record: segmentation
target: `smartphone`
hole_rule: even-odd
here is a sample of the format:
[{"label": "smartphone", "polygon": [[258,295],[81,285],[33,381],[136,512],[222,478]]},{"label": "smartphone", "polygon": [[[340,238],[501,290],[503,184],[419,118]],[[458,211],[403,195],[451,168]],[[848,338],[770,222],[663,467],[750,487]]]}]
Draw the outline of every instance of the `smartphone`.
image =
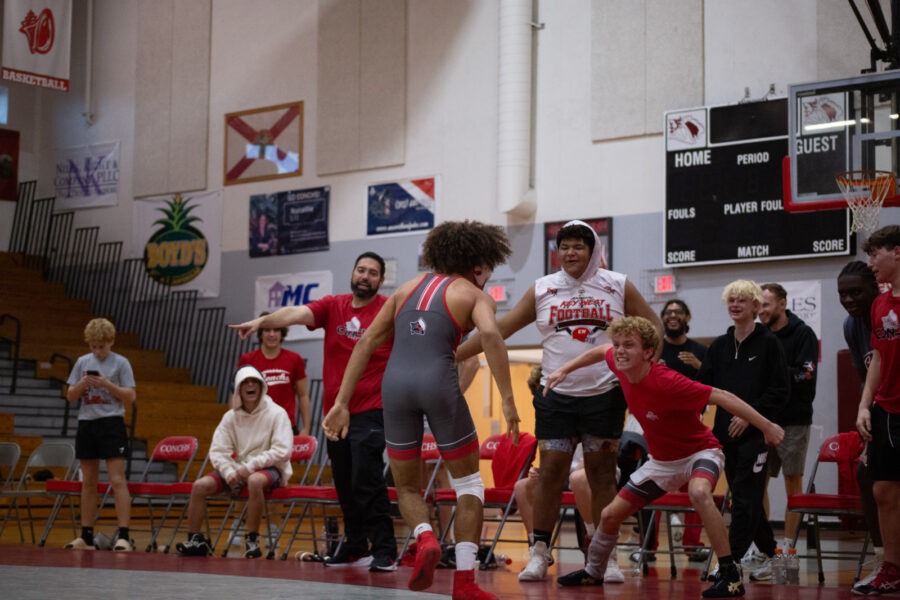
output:
[{"label": "smartphone", "polygon": [[95,370],[87,370],[86,373],[87,375],[92,376],[98,376],[100,375],[99,371]]}]

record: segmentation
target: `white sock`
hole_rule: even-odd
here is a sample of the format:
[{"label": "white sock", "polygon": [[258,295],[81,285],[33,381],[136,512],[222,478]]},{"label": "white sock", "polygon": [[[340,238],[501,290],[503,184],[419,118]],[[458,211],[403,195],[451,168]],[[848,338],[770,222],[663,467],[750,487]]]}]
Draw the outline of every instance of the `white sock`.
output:
[{"label": "white sock", "polygon": [[474,570],[478,547],[474,542],[460,542],[455,545],[456,565],[457,571]]},{"label": "white sock", "polygon": [[433,527],[428,523],[421,523],[414,528],[414,537],[417,538],[422,533],[428,531],[433,533]]},{"label": "white sock", "polygon": [[584,525],[585,525],[586,533],[587,536],[593,536],[594,533],[596,529],[594,524],[585,522]]},{"label": "white sock", "polygon": [[533,533],[529,533],[528,536],[528,542],[530,546],[533,546],[534,544],[534,535]]}]

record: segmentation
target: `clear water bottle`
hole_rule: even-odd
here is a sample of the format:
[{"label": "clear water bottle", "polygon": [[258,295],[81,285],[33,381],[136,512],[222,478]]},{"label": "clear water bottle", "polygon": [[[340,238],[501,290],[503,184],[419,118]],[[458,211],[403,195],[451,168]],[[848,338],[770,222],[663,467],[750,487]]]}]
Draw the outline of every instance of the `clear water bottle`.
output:
[{"label": "clear water bottle", "polygon": [[799,585],[799,557],[797,556],[795,548],[789,548],[786,564],[786,572],[787,584],[792,585]]},{"label": "clear water bottle", "polygon": [[781,548],[776,548],[775,553],[771,561],[773,577],[773,584],[778,585],[783,585],[787,583],[786,562],[786,558]]}]

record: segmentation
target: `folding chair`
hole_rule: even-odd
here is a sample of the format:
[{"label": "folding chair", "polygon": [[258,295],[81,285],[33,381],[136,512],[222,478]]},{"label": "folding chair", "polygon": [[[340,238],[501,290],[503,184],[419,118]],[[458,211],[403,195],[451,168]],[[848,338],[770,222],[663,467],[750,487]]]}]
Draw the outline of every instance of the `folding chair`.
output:
[{"label": "folding chair", "polygon": [[[520,433],[518,446],[514,446],[507,434],[500,434],[488,437],[481,445],[479,451],[479,459],[490,461],[494,478],[494,485],[485,489],[484,508],[494,508],[504,511],[498,522],[497,530],[481,566],[484,570],[490,563],[499,541],[521,541],[500,539],[502,530],[515,506],[514,491],[515,482],[527,475],[528,470],[534,459],[538,442],[531,433]],[[455,519],[457,497],[454,489],[437,489],[435,493],[434,506],[445,504],[454,506],[449,522],[443,531],[442,544]]]},{"label": "folding chair", "polygon": [[[673,579],[678,575],[675,563],[675,553],[691,551],[682,546],[677,546],[673,538],[673,527],[671,518],[674,513],[688,513],[695,512],[688,493],[684,492],[675,492],[665,494],[645,507],[652,511],[649,524],[641,522],[643,544],[638,551],[638,563],[636,568],[642,568],[646,574],[648,570],[646,556],[652,553],[662,553],[669,554],[670,560],[670,571]],[[655,537],[651,530],[656,519],[656,513],[661,513],[665,516],[669,550],[651,549]],[[713,501],[720,511],[723,515],[727,507],[730,495],[730,491],[727,487],[724,495],[713,494]],[[705,562],[704,570],[701,575],[701,580],[707,579],[712,558],[711,550]]]},{"label": "folding chair", "polygon": [[[16,484],[15,473],[21,453],[21,449],[18,444],[11,442],[4,442],[0,444],[0,498],[7,499],[10,494],[14,489]],[[7,515],[12,507],[12,502],[6,502]],[[4,530],[0,527],[0,534]],[[5,527],[6,520],[4,520],[3,525]]]},{"label": "folding chair", "polygon": [[27,507],[28,519],[33,544],[36,540],[31,500],[41,498],[49,498],[45,485],[36,485],[32,478],[34,469],[45,469],[52,470],[53,478],[47,481],[52,481],[59,475],[64,479],[72,479],[75,472],[76,459],[74,447],[67,443],[45,442],[36,448],[27,459],[17,483],[12,489],[4,492],[3,497],[9,499],[10,505],[0,531],[1,533],[14,513],[18,524],[20,535],[20,541],[24,544],[24,538],[19,511],[19,502],[24,499]]},{"label": "folding chair", "polygon": [[793,539],[795,547],[804,517],[811,517],[817,542],[819,543],[815,544],[819,584],[824,583],[823,554],[828,554],[830,559],[837,559],[858,556],[858,562],[856,576],[854,581],[858,581],[869,544],[869,533],[867,527],[862,548],[859,553],[842,551],[823,551],[819,527],[819,516],[850,516],[863,517],[862,504],[859,494],[824,494],[815,492],[815,478],[821,463],[836,463],[839,469],[848,473],[847,480],[855,482],[854,474],[863,446],[857,432],[845,432],[827,438],[820,447],[805,493],[788,496],[787,510],[801,514]]},{"label": "folding chair", "polygon": [[[146,548],[149,553],[157,547],[157,539],[173,507],[177,504],[182,504],[182,515],[186,508],[192,483],[185,481],[199,446],[198,438],[191,436],[169,436],[159,441],[153,451],[139,480],[128,484],[133,504],[135,500],[141,499],[146,500],[151,538]],[[161,464],[164,470],[169,465],[174,468],[177,478],[175,482],[162,483],[150,481],[151,475]],[[154,525],[154,502],[165,501],[165,508],[157,525]]]},{"label": "folding chair", "polygon": [[321,556],[318,551],[318,541],[315,531],[315,518],[312,511],[317,506],[321,508],[323,521],[326,517],[326,508],[340,505],[336,489],[333,485],[322,485],[323,475],[329,462],[324,442],[324,431],[322,431],[319,438],[308,438],[314,442],[306,471],[300,484],[288,486],[274,490],[271,494],[281,502],[288,504],[288,510],[283,521],[282,533],[298,505],[302,505],[303,509],[298,517],[285,549],[281,556],[281,560],[286,560],[294,543],[298,536],[302,524],[308,515],[310,520],[310,538],[313,544],[314,555]]}]

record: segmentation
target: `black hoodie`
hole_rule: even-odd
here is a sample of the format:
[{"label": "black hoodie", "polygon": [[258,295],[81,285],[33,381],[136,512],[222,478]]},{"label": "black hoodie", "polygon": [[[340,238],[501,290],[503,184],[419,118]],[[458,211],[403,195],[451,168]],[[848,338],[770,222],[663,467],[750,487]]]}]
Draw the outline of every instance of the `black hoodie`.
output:
[{"label": "black hoodie", "polygon": [[808,425],[812,422],[813,408],[812,404],[816,393],[817,369],[819,346],[815,332],[803,321],[789,310],[786,310],[788,324],[780,330],[773,332],[782,345],[787,363],[790,380],[790,391],[789,400],[777,421],[781,426]]},{"label": "black hoodie", "polygon": [[[697,380],[735,394],[771,421],[777,421],[789,395],[788,373],[783,350],[777,338],[764,325],[757,323],[753,331],[740,343],[736,343],[733,326],[729,327],[727,333],[719,337],[711,344],[698,373]],[[713,432],[723,445],[763,438],[762,432],[751,425],[736,440],[728,435],[728,426],[733,415],[721,407],[717,407]]]}]

